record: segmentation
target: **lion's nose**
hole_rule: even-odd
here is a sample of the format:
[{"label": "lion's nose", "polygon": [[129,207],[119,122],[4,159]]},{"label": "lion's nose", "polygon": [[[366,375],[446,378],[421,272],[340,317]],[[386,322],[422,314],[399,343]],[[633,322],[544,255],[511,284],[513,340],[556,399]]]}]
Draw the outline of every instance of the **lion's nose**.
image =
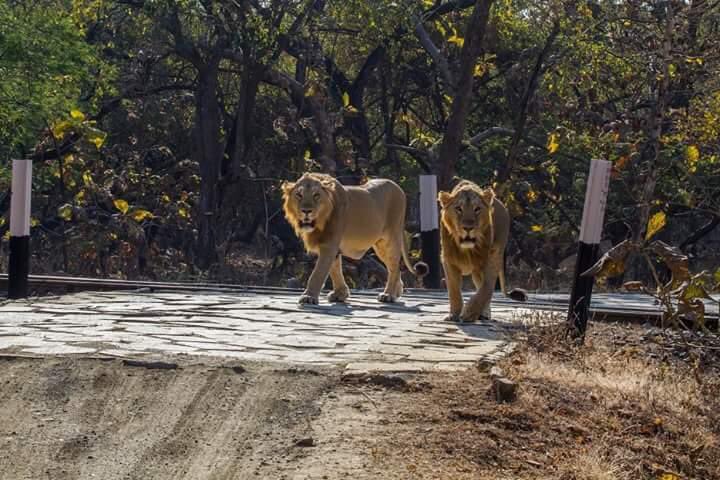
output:
[{"label": "lion's nose", "polygon": [[301,209],[301,212],[305,215],[307,216],[312,213],[312,209]]},{"label": "lion's nose", "polygon": [[474,229],[474,224],[469,222],[463,222],[463,228],[469,232],[470,231]]}]

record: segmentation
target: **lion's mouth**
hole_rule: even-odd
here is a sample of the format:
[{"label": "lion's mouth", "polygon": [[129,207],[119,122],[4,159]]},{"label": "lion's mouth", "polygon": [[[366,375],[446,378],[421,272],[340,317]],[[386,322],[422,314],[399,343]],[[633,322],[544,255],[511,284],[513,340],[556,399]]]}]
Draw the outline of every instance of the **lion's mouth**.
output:
[{"label": "lion's mouth", "polygon": [[460,239],[460,247],[464,249],[468,249],[476,247],[475,246],[475,242],[474,238],[469,235],[466,235]]},{"label": "lion's mouth", "polygon": [[315,229],[315,224],[316,224],[315,220],[307,219],[305,219],[300,221],[300,226],[301,230],[306,231],[311,231]]}]

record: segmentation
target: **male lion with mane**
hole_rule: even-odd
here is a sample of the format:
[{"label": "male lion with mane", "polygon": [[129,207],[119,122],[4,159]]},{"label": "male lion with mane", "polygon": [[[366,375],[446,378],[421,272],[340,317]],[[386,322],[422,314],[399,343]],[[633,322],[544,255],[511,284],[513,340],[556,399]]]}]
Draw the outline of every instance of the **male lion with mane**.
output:
[{"label": "male lion with mane", "polygon": [[350,293],[342,272],[341,255],[358,260],[372,247],[387,269],[388,275],[385,289],[378,297],[379,302],[394,302],[403,294],[403,285],[400,275],[400,262],[401,258],[409,271],[420,277],[427,273],[427,265],[419,262],[412,266],[408,257],[404,236],[406,196],[398,185],[388,179],[374,179],[361,186],[344,186],[334,178],[324,174],[306,173],[294,183],[284,181],[282,188],[285,215],[299,237],[303,240],[306,250],[317,255],[318,259],[308,280],[306,288],[299,300],[299,304],[317,304],[320,292],[329,274],[334,288],[328,296],[328,302],[345,302]]},{"label": "male lion with mane", "polygon": [[[506,289],[504,270],[504,253],[510,230],[510,217],[507,209],[490,188],[484,189],[472,182],[463,179],[450,193],[442,191],[437,195],[442,208],[441,217],[441,254],[450,306],[450,313],[445,319],[451,321],[473,322],[484,316],[489,317],[490,302],[498,277],[502,293],[516,300],[524,301],[528,298],[524,291],[516,289],[509,293]],[[477,291],[463,307],[462,286],[463,276],[471,275]]]}]

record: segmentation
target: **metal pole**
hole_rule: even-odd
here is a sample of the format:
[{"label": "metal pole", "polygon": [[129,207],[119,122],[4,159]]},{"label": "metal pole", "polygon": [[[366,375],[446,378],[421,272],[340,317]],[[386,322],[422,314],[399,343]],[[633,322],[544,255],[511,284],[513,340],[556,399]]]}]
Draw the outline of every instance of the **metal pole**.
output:
[{"label": "metal pole", "polygon": [[597,260],[605,212],[610,179],[611,163],[605,160],[592,159],[591,162],[586,191],[573,284],[571,293],[567,323],[569,328],[574,330],[575,335],[583,339],[586,331],[589,309],[594,281],[594,277],[581,277],[580,275],[591,267]]},{"label": "metal pole", "polygon": [[10,229],[8,285],[8,298],[13,299],[24,298],[28,296],[28,281],[30,258],[30,225],[32,178],[32,160],[13,160],[12,171],[11,196]]},{"label": "metal pole", "polygon": [[437,196],[437,175],[420,175],[419,179],[420,195],[420,220],[421,240],[422,260],[428,265],[429,269],[428,274],[422,279],[426,288],[439,289],[441,285],[440,247],[439,224],[439,214]]}]

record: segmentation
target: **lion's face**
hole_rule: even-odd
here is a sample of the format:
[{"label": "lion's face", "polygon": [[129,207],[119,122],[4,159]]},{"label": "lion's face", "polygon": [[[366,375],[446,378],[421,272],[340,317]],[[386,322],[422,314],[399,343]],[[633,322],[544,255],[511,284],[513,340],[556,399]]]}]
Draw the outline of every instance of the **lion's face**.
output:
[{"label": "lion's face", "polygon": [[286,216],[298,234],[309,233],[317,230],[322,231],[333,210],[333,193],[335,184],[333,179],[329,176],[317,174],[305,174],[295,183],[287,182],[283,183],[282,187],[284,202],[284,208]]},{"label": "lion's face", "polygon": [[484,238],[484,234],[492,221],[492,204],[494,197],[494,192],[490,189],[483,190],[471,187],[462,187],[451,192],[439,192],[439,198],[442,208],[442,222],[453,237],[458,246],[463,249],[474,249]]}]

